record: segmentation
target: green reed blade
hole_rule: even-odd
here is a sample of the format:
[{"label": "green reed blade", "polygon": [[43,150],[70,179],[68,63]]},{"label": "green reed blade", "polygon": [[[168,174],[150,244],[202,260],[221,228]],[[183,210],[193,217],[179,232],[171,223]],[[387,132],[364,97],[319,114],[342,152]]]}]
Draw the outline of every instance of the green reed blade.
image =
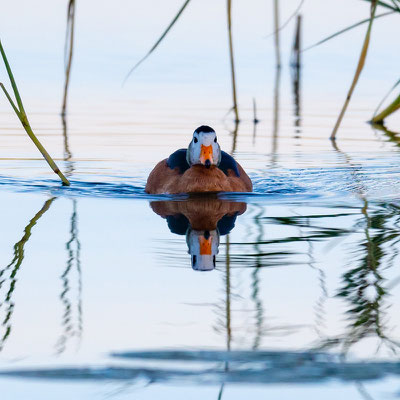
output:
[{"label": "green reed blade", "polygon": [[396,87],[400,85],[400,79],[399,79],[388,92],[383,98],[379,104],[376,108],[375,113],[374,111],[373,119],[377,115],[379,110],[383,104],[386,100],[391,94],[395,89]]},{"label": "green reed blade", "polygon": [[18,109],[12,99],[8,92],[3,84],[3,83],[0,82],[0,86],[3,90],[6,96],[9,101],[15,112],[19,118],[19,119],[21,118],[20,113]]},{"label": "green reed blade", "polygon": [[400,109],[400,94],[393,102],[380,113],[373,118],[372,121],[374,124],[383,123],[384,119],[399,109]]},{"label": "green reed blade", "polygon": [[[367,23],[371,22],[371,18],[367,18],[341,30],[321,40],[314,44],[307,47],[303,50],[303,52],[309,50],[322,44],[344,33],[364,24]],[[373,18],[377,19],[386,16],[391,15],[395,13],[395,11],[390,11],[385,13],[377,15]]]},{"label": "green reed blade", "polygon": [[0,42],[0,52],[2,56],[8,75],[13,89],[14,93],[18,106],[20,112],[23,113],[24,109],[21,98],[19,94],[17,86],[13,75],[9,64],[2,46],[1,39]]},{"label": "green reed blade", "polygon": [[371,0],[370,20],[364,41],[358,63],[356,71],[345,101],[331,135],[331,140],[335,140],[337,131],[338,130],[345,113],[350,102],[352,95],[362,71],[364,66],[368,50],[373,21],[374,19],[377,6],[377,0]]},{"label": "green reed blade", "polygon": [[144,57],[141,58],[130,70],[126,76],[123,82],[123,84],[125,83],[133,71],[143,62],[148,58],[151,54],[159,45],[174,25],[181,15],[191,0],[186,0],[176,15],[166,29]]},{"label": "green reed blade", "polygon": [[63,185],[69,186],[70,182],[66,178],[59,169],[51,157],[37,138],[33,132],[28,120],[26,113],[24,109],[20,95],[8,61],[0,40],[0,52],[2,56],[14,93],[18,106],[18,110],[3,84],[0,84],[8,100],[13,108],[21,123],[26,132],[43,156],[49,165],[55,173],[59,176],[62,181]]}]

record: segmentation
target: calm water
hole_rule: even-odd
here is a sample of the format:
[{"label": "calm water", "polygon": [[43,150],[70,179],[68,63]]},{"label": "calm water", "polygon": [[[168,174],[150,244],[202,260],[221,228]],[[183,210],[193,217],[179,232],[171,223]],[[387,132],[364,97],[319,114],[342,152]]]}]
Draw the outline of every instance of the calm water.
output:
[{"label": "calm water", "polygon": [[[353,69],[352,44],[357,50],[359,35],[351,36],[345,49],[336,43],[305,58],[299,94],[294,92],[287,62],[278,76],[273,67],[238,62],[242,122],[237,128],[225,114],[230,104],[229,80],[225,84],[225,39],[207,50],[217,69],[207,65],[204,77],[198,62],[179,53],[178,42],[186,37],[190,24],[198,20],[200,9],[188,10],[187,21],[160,53],[158,63],[149,61],[124,91],[120,89],[120,78],[110,79],[111,64],[123,75],[131,61],[122,51],[126,43],[116,40],[125,37],[118,29],[113,33],[116,47],[104,51],[91,45],[97,19],[84,25],[87,5],[82,5],[80,35],[71,93],[70,112],[65,122],[58,116],[62,79],[51,72],[63,59],[54,56],[55,36],[43,42],[43,53],[50,61],[34,82],[30,66],[19,66],[33,127],[72,183],[70,188],[62,188],[29,141],[4,101],[0,110],[0,377],[2,398],[9,399],[73,399],[224,399],[263,398],[295,399],[383,399],[399,397],[400,285],[400,189],[399,116],[391,118],[388,131],[374,130],[365,122],[398,72],[398,64],[385,65],[385,74],[376,74],[377,62],[372,59],[334,146],[328,139]],[[155,163],[188,143],[193,130],[203,122],[215,127],[222,149],[233,154],[248,172],[254,183],[254,193],[204,196],[150,196],[144,193],[145,180]],[[254,57],[273,57],[273,46],[264,36],[271,31],[256,18],[252,34],[238,27],[238,60],[246,60],[246,47],[258,33]],[[304,34],[310,43],[324,35],[314,20],[321,4],[310,0],[304,11],[310,22]],[[12,58],[18,64],[25,50],[22,41],[6,23]],[[332,56],[340,52],[352,68],[330,71]],[[108,59],[113,52],[113,63],[101,64],[91,76],[90,54],[95,62]],[[359,1],[347,17],[354,22],[365,8]],[[292,32],[290,27],[283,39],[283,59],[291,45]],[[259,124],[253,125],[252,96],[257,98]],[[220,27],[213,24],[203,40],[219,37]],[[380,61],[390,49],[373,45],[372,50]],[[289,0],[281,16],[289,15],[297,3]],[[375,34],[383,38],[389,26],[382,23]],[[48,82],[47,89],[37,96],[37,83]],[[169,65],[170,51],[176,54],[176,65]],[[64,13],[59,26],[61,52]],[[193,48],[186,43],[183,48],[192,56]],[[109,10],[99,10],[99,15],[108,16]],[[8,20],[16,12],[10,5]],[[327,26],[337,26],[325,16]],[[42,27],[32,36],[45,34]],[[105,75],[104,92],[99,89]],[[163,24],[159,15],[154,23]]]}]

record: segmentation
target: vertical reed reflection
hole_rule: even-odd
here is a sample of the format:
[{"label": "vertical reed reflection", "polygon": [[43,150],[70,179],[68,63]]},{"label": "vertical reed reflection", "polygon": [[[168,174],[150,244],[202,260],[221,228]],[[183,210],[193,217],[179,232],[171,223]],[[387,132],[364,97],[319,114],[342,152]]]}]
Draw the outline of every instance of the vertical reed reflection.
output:
[{"label": "vertical reed reflection", "polygon": [[237,121],[235,121],[234,129],[231,131],[232,141],[232,146],[230,154],[232,155],[235,153],[237,144],[237,139],[239,128],[239,122]]},{"label": "vertical reed reflection", "polygon": [[342,275],[342,284],[338,291],[337,296],[343,299],[349,305],[346,314],[349,321],[347,331],[343,335],[325,340],[321,347],[340,346],[344,357],[352,345],[368,337],[379,338],[378,351],[384,343],[395,354],[400,344],[388,336],[387,300],[389,295],[383,275],[384,270],[393,266],[395,256],[389,254],[397,247],[400,240],[400,235],[397,227],[400,221],[399,207],[392,204],[383,204],[376,206],[370,211],[368,202],[364,195],[365,191],[360,172],[361,167],[356,166],[348,155],[339,149],[337,144],[333,142],[333,147],[343,158],[346,164],[350,167],[351,175],[355,183],[354,189],[362,202],[361,213],[362,219],[357,222],[358,231],[363,234],[362,239],[357,242],[352,250],[352,259],[350,263],[351,267]]},{"label": "vertical reed reflection", "polygon": [[222,382],[220,389],[220,391],[219,391],[217,400],[222,400],[223,392],[224,388],[224,384]]},{"label": "vertical reed reflection", "polygon": [[[47,200],[41,208],[30,221],[24,230],[24,234],[20,241],[16,242],[13,248],[14,252],[14,257],[10,263],[0,271],[0,290],[5,282],[9,281],[9,288],[5,296],[5,298],[0,304],[0,308],[5,306],[5,315],[2,324],[4,331],[0,338],[0,352],[4,347],[5,343],[11,333],[12,327],[12,317],[15,305],[12,299],[15,289],[17,280],[16,276],[23,262],[25,254],[25,247],[31,236],[32,232],[32,228],[36,225],[39,220],[49,209],[56,197]],[[10,271],[9,277],[5,279],[4,274],[9,271]]]},{"label": "vertical reed reflection", "polygon": [[252,288],[251,297],[254,302],[255,306],[255,317],[256,324],[255,335],[252,347],[253,350],[257,350],[259,348],[263,334],[264,310],[262,302],[260,295],[260,273],[262,266],[262,251],[260,245],[264,237],[264,233],[263,226],[261,220],[264,210],[262,206],[259,206],[259,210],[257,214],[254,218],[254,222],[257,227],[258,231],[258,235],[254,244],[254,248],[256,256],[256,265],[251,275],[252,277]]},{"label": "vertical reed reflection", "polygon": [[375,337],[381,339],[377,351],[384,343],[394,354],[400,344],[388,337],[387,316],[387,306],[386,301],[389,294],[384,283],[383,271],[389,267],[384,260],[386,253],[384,246],[393,241],[399,244],[399,232],[390,229],[391,220],[394,216],[399,220],[397,206],[391,213],[387,213],[388,210],[377,210],[370,213],[368,201],[364,199],[361,211],[364,218],[364,237],[357,245],[358,258],[355,263],[356,265],[342,275],[342,285],[337,295],[345,300],[350,305],[347,313],[349,321],[348,331],[341,341],[343,354],[346,354],[352,345],[367,337]]},{"label": "vertical reed reflection", "polygon": [[278,145],[279,123],[279,119],[280,97],[280,90],[281,70],[280,66],[277,66],[275,73],[274,97],[273,118],[273,123],[272,146],[272,153],[271,162],[274,166],[277,160],[276,157],[277,157]]},{"label": "vertical reed reflection", "polygon": [[[82,309],[82,275],[80,258],[81,246],[78,235],[78,224],[77,203],[75,199],[73,201],[73,211],[71,216],[70,235],[70,239],[66,244],[66,248],[68,256],[66,267],[61,277],[63,290],[59,296],[64,308],[62,319],[63,332],[56,345],[57,353],[60,354],[64,352],[66,348],[68,340],[73,337],[77,337],[79,342],[81,340],[83,328]],[[75,264],[77,275],[77,306],[76,304],[77,316],[76,321],[74,321],[73,314],[73,309],[72,302],[69,297],[71,290],[70,277]]]},{"label": "vertical reed reflection", "polygon": [[[65,246],[67,253],[67,260],[66,267],[61,276],[62,284],[62,291],[60,295],[60,299],[64,309],[62,317],[62,333],[56,344],[56,350],[57,354],[63,353],[66,349],[68,340],[73,337],[77,337],[79,346],[82,336],[83,329],[82,306],[82,274],[80,257],[81,249],[81,244],[79,240],[78,221],[77,200],[72,198],[72,212],[70,220],[70,237]],[[74,171],[73,155],[69,145],[68,128],[66,115],[61,115],[64,141],[64,161],[68,163],[66,176],[70,176]],[[77,291],[76,310],[77,316],[75,321],[73,315],[73,302],[70,298],[71,288],[71,275],[74,269],[74,265],[77,275]]]},{"label": "vertical reed reflection", "polygon": [[292,50],[291,61],[292,82],[293,86],[294,108],[295,134],[298,138],[300,133],[301,119],[301,99],[300,95],[301,91],[301,38],[302,16],[298,14],[296,25],[295,33],[295,37]]},{"label": "vertical reed reflection", "polygon": [[279,4],[278,0],[274,0],[274,28],[275,60],[276,64],[275,73],[274,98],[273,115],[273,123],[272,146],[272,153],[271,162],[273,166],[276,162],[277,151],[278,143],[279,119],[280,88],[281,70],[280,42],[279,23]]},{"label": "vertical reed reflection", "polygon": [[64,148],[64,160],[66,163],[66,176],[70,177],[74,170],[74,165],[72,161],[71,162],[72,157],[72,153],[70,150],[68,134],[67,118],[65,114],[61,116],[63,130]]},{"label": "vertical reed reflection", "polygon": [[389,140],[389,141],[393,143],[398,147],[400,147],[400,132],[393,131],[388,129],[387,128],[384,124],[373,124],[375,123],[371,124],[372,128],[376,131],[377,130],[381,131]]},{"label": "vertical reed reflection", "polygon": [[364,384],[362,382],[358,381],[357,383],[356,381],[356,386],[357,390],[361,397],[365,400],[374,400],[374,399],[367,391]]},{"label": "vertical reed reflection", "polygon": [[[226,237],[226,262],[225,275],[226,307],[226,344],[227,352],[231,350],[232,333],[231,326],[231,287],[230,264],[230,240],[229,233]],[[226,364],[226,369],[228,368],[228,364]]]},{"label": "vertical reed reflection", "polygon": [[69,0],[67,11],[67,21],[65,42],[64,53],[65,77],[64,90],[62,108],[61,115],[66,115],[68,91],[70,79],[70,75],[72,63],[74,42],[75,11],[75,0]]},{"label": "vertical reed reflection", "polygon": [[259,120],[257,117],[257,112],[256,101],[253,97],[253,138],[252,143],[254,147],[256,136],[256,129],[258,122],[259,124]]}]

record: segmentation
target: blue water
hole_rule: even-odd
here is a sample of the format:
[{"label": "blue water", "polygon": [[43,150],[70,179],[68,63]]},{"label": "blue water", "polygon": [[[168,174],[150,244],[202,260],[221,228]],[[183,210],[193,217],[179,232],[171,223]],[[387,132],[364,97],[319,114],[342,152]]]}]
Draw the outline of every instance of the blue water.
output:
[{"label": "blue water", "polygon": [[[271,4],[233,2],[237,84],[241,123],[236,127],[229,112],[231,93],[227,47],[225,3],[192,2],[162,45],[121,89],[124,74],[146,51],[182,2],[154,0],[139,5],[122,0],[106,5],[88,1],[77,4],[76,40],[67,118],[61,120],[59,103],[62,97],[65,7],[48,0],[10,3],[1,12],[2,37],[34,131],[72,184],[64,188],[29,140],[6,102],[0,102],[0,375],[1,399],[184,399],[383,399],[399,397],[400,169],[398,114],[387,120],[387,127],[373,127],[367,123],[383,95],[398,78],[397,14],[376,22],[367,62],[335,144],[328,139],[347,91],[364,35],[362,27],[304,54],[298,92],[289,64],[295,20],[281,32],[281,73],[276,74]],[[254,183],[254,193],[223,193],[208,195],[149,195],[144,192],[147,176],[157,162],[188,143],[194,129],[205,123],[215,128],[222,149],[232,154],[246,170]],[[367,1],[303,2],[304,47],[342,27],[369,15]],[[298,1],[281,2],[281,19],[286,20],[298,6]],[[258,125],[253,123],[253,97],[256,101]]]}]

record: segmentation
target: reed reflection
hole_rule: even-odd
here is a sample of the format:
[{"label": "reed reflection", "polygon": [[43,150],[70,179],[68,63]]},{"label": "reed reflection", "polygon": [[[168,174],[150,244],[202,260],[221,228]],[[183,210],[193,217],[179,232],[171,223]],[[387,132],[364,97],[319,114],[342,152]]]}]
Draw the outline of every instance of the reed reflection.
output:
[{"label": "reed reflection", "polygon": [[294,117],[295,133],[295,137],[299,137],[301,129],[301,96],[300,98],[301,90],[301,38],[302,20],[302,16],[298,14],[295,32],[295,36],[292,50],[291,61],[291,69],[293,90],[294,106]]},{"label": "reed reflection", "polygon": [[335,296],[344,300],[346,307],[346,317],[348,324],[345,332],[335,337],[329,337],[322,341],[321,348],[338,348],[344,357],[353,345],[367,338],[375,339],[377,352],[384,346],[392,352],[397,354],[400,343],[398,339],[391,336],[391,331],[389,310],[390,290],[391,286],[385,277],[385,273],[388,269],[393,267],[398,260],[398,245],[400,241],[399,225],[400,221],[399,207],[395,205],[382,204],[372,207],[364,199],[361,215],[356,224],[355,231],[363,236],[352,245],[351,254],[351,260],[346,267],[346,271],[342,274],[340,286]]},{"label": "reed reflection", "polygon": [[216,256],[219,251],[220,236],[228,234],[234,227],[237,216],[243,214],[246,210],[246,204],[239,202],[231,202],[208,196],[192,198],[186,201],[154,201],[149,204],[154,212],[167,220],[168,227],[172,233],[186,236],[186,242],[188,247],[188,251],[191,256],[191,262],[193,270],[206,271],[213,270],[216,266]]},{"label": "reed reflection", "polygon": [[[73,209],[70,222],[70,237],[65,246],[68,255],[65,269],[61,276],[62,284],[62,290],[60,295],[60,299],[64,309],[62,317],[62,333],[56,344],[56,349],[58,354],[63,353],[67,347],[68,341],[74,337],[78,340],[78,347],[82,336],[83,327],[82,308],[82,274],[80,256],[81,250],[81,246],[78,234],[78,222],[77,203],[75,199],[73,201]],[[72,290],[71,282],[73,278],[74,269],[76,273],[76,304],[74,308],[74,302],[71,296]]]},{"label": "reed reflection", "polygon": [[25,246],[31,237],[33,228],[48,210],[56,198],[54,197],[45,201],[45,202],[41,208],[33,217],[29,222],[24,229],[24,233],[22,237],[13,247],[14,256],[10,263],[2,269],[0,271],[0,291],[4,286],[8,285],[8,288],[5,293],[4,298],[0,304],[0,310],[4,307],[1,325],[0,347],[0,351],[3,349],[6,342],[9,337],[12,330],[12,317],[14,312],[15,306],[13,299],[13,295],[16,287],[17,279],[17,275],[21,267],[25,257]]},{"label": "reed reflection", "polygon": [[[78,213],[77,200],[72,198],[72,211],[70,221],[69,239],[65,245],[67,253],[67,260],[65,268],[61,275],[62,287],[60,298],[63,307],[62,322],[62,332],[56,344],[56,350],[57,354],[63,353],[67,348],[68,343],[74,336],[77,340],[77,347],[79,347],[81,341],[83,329],[82,304],[82,284],[81,253],[81,244],[79,239],[78,220]],[[73,155],[70,149],[68,131],[67,116],[63,113],[61,116],[63,130],[64,148],[64,161],[67,163],[66,174],[69,178],[74,172],[74,162],[72,161]],[[72,295],[74,287],[73,282],[75,280],[76,303],[74,307],[74,301]],[[70,7],[74,7],[74,1],[70,0]],[[74,278],[74,271],[76,275]]]},{"label": "reed reflection", "polygon": [[341,278],[341,284],[335,296],[343,299],[346,304],[346,315],[348,322],[346,331],[334,337],[327,337],[321,341],[320,348],[339,348],[344,357],[353,345],[367,338],[374,338],[377,342],[377,352],[383,345],[395,354],[398,350],[400,342],[390,336],[390,319],[388,314],[389,289],[384,275],[386,270],[393,267],[398,260],[398,245],[400,241],[400,208],[394,204],[386,203],[370,204],[366,197],[366,186],[363,182],[363,169],[361,165],[357,165],[348,154],[340,150],[335,142],[332,143],[334,149],[349,170],[350,177],[353,181],[353,190],[361,202],[360,211],[355,222],[349,231],[348,235],[354,235],[357,239],[352,242],[350,251],[351,257]]},{"label": "reed reflection", "polygon": [[381,132],[387,137],[389,141],[393,143],[398,147],[400,147],[400,132],[393,131],[388,129],[384,124],[374,123],[372,123],[372,128]]}]

